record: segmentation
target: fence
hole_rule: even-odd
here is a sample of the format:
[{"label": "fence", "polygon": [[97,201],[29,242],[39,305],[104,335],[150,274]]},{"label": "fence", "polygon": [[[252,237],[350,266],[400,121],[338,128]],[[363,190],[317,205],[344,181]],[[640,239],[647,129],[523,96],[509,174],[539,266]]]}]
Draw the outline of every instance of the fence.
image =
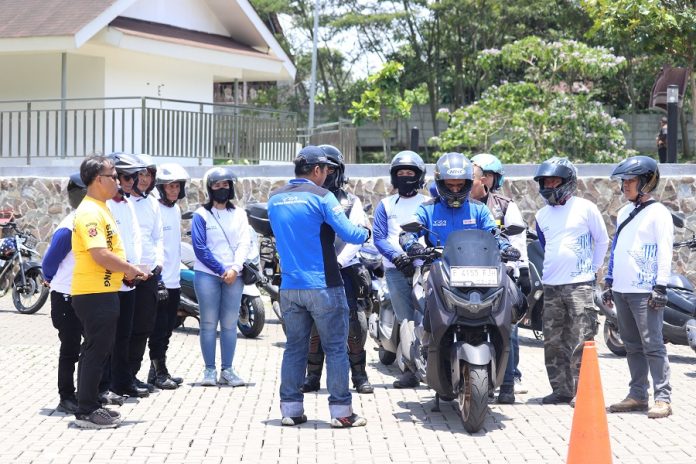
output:
[{"label": "fence", "polygon": [[346,163],[352,164],[357,162],[356,148],[357,146],[357,129],[347,120],[340,119],[338,122],[333,122],[319,125],[310,132],[303,128],[306,132],[300,135],[300,139],[307,144],[317,145],[328,144],[335,146],[342,152]]},{"label": "fence", "polygon": [[120,98],[16,101],[0,101],[0,159],[25,160],[28,165],[35,159],[84,157],[94,152],[110,153],[115,152],[147,153],[153,156],[162,156],[198,159],[200,164],[204,158],[257,162],[261,160],[278,161],[292,161],[297,149],[297,119],[295,113],[258,109],[244,106],[144,97],[118,97]]}]

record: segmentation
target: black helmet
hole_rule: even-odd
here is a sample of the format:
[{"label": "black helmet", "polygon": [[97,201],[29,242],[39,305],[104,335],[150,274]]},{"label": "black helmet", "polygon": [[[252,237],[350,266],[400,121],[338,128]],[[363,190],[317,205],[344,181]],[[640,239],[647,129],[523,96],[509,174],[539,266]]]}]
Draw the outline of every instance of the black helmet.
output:
[{"label": "black helmet", "polygon": [[344,158],[340,150],[334,146],[330,145],[320,145],[319,148],[323,150],[329,160],[337,165],[333,174],[328,175],[323,185],[323,187],[333,192],[337,191],[339,189],[344,185],[346,181],[344,173],[345,173],[345,167]]},{"label": "black helmet", "polygon": [[204,176],[204,183],[206,187],[208,200],[212,203],[212,185],[219,181],[228,181],[230,185],[228,200],[235,199],[234,184],[237,180],[237,176],[227,167],[217,166],[219,167],[214,167],[207,171]]},{"label": "black helmet", "polygon": [[68,195],[69,203],[72,209],[76,209],[85,197],[87,191],[85,183],[82,180],[79,172],[71,175],[67,187],[67,191]]},{"label": "black helmet", "polygon": [[168,206],[173,206],[174,202],[170,202],[167,198],[164,187],[164,185],[176,182],[179,182],[181,188],[177,199],[183,199],[186,195],[186,183],[191,179],[188,173],[181,165],[174,163],[166,163],[161,165],[157,172],[156,183],[156,187],[160,195],[160,202]]},{"label": "black helmet", "polygon": [[136,156],[145,166],[149,172],[151,176],[151,182],[144,193],[142,195],[146,197],[155,187],[156,183],[157,172],[157,168],[156,164],[154,160],[150,155],[144,154],[140,154]]},{"label": "black helmet", "polygon": [[[552,157],[539,165],[534,178],[539,184],[539,189],[540,193],[546,200],[549,205],[553,206],[565,204],[566,201],[575,194],[577,186],[577,171],[575,167],[567,158],[557,157]],[[554,188],[544,188],[543,179],[549,177],[558,177],[562,179],[561,184]]]},{"label": "black helmet", "polygon": [[660,176],[658,164],[654,159],[647,156],[634,156],[628,158],[620,163],[613,171],[611,175],[611,179],[615,180],[619,179],[624,180],[636,177],[639,179],[638,190],[639,194],[635,201],[638,201],[642,195],[652,192],[657,186],[659,182]]},{"label": "black helmet", "polygon": [[[463,154],[455,152],[450,152],[441,156],[436,163],[434,177],[437,191],[441,200],[451,207],[456,208],[460,207],[466,199],[471,189],[473,182],[473,165]],[[463,188],[458,192],[453,192],[449,190],[445,184],[445,180],[465,180]]]},{"label": "black helmet", "polygon": [[[416,194],[419,189],[423,188],[425,182],[426,168],[425,164],[420,155],[412,151],[406,150],[396,154],[392,160],[390,168],[390,173],[392,186],[399,190],[399,194],[403,196],[412,196]],[[409,169],[415,171],[416,174],[415,179],[406,178],[403,182],[398,179],[397,172],[403,169]]]},{"label": "black helmet", "polygon": [[[113,153],[107,156],[114,164],[116,170],[119,177],[124,175],[134,178],[132,190],[139,195],[146,196],[145,194],[138,189],[138,173],[147,167],[136,155],[124,153]],[[119,191],[123,196],[124,192],[120,187]]]}]

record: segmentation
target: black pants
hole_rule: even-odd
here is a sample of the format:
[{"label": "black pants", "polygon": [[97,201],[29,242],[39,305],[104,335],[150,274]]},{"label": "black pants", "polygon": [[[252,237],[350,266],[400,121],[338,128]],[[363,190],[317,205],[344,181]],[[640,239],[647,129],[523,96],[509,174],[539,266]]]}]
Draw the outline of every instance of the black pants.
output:
[{"label": "black pants", "polygon": [[135,309],[128,353],[130,371],[135,377],[141,366],[148,340],[153,331],[155,324],[157,312],[157,280],[154,277],[137,285],[135,292]]},{"label": "black pants", "polygon": [[667,150],[666,146],[664,147],[662,147],[658,148],[658,155],[660,163],[664,164],[665,163],[667,162]]},{"label": "black pants", "polygon": [[130,370],[129,358],[128,357],[130,338],[133,326],[133,320],[136,295],[135,290],[130,291],[122,291],[118,293],[119,297],[120,309],[114,344],[110,361],[106,363],[104,377],[99,391],[104,391],[109,388],[114,391],[121,391],[130,387],[133,382],[133,376]]},{"label": "black pants", "polygon": [[75,387],[74,380],[75,364],[79,361],[80,348],[82,336],[82,326],[71,304],[71,297],[69,295],[53,291],[51,293],[51,317],[53,325],[57,330],[60,342],[58,368],[58,389],[61,400],[75,397]]},{"label": "black pants", "polygon": [[76,295],[72,297],[72,305],[84,331],[84,343],[80,358],[78,370],[78,414],[89,414],[100,407],[98,396],[98,388],[103,371],[104,364],[112,351],[119,313],[119,301],[117,292],[96,294]]},{"label": "black pants", "polygon": [[156,360],[165,358],[169,343],[170,338],[176,324],[176,320],[180,299],[180,288],[168,288],[168,298],[158,304],[156,319],[154,329],[150,337],[149,341],[150,359]]}]

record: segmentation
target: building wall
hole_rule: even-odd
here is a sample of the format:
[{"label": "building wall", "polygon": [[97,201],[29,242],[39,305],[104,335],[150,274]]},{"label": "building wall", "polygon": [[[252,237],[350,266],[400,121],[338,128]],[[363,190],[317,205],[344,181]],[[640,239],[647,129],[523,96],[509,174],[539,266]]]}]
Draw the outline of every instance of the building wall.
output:
[{"label": "building wall", "polygon": [[214,13],[207,7],[206,3],[199,0],[150,0],[148,1],[139,1],[125,11],[122,16],[149,21],[157,22],[187,29],[223,35],[227,35],[228,31],[222,26]]}]

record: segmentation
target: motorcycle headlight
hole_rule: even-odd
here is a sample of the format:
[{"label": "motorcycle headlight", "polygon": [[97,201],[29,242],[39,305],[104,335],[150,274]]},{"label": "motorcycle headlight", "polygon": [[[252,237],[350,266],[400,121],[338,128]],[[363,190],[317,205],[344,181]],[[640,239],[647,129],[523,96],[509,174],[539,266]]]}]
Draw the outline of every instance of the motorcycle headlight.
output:
[{"label": "motorcycle headlight", "polygon": [[501,297],[504,289],[500,288],[482,302],[480,293],[474,290],[468,294],[468,298],[458,295],[443,286],[442,290],[444,298],[447,304],[448,309],[452,310],[462,316],[473,315],[478,317],[483,316],[484,311],[489,311],[498,301]]}]

